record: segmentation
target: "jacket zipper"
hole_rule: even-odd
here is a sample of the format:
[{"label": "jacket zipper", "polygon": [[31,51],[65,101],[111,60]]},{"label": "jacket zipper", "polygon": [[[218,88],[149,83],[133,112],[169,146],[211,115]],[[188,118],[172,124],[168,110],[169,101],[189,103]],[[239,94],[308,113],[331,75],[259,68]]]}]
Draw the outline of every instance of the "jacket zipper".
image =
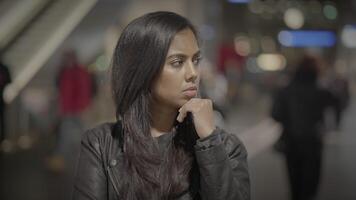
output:
[{"label": "jacket zipper", "polygon": [[118,197],[120,196],[119,193],[119,191],[116,184],[114,180],[114,177],[117,181],[117,178],[111,170],[110,166],[107,166],[107,170],[110,181],[111,181],[115,191],[116,191]]}]

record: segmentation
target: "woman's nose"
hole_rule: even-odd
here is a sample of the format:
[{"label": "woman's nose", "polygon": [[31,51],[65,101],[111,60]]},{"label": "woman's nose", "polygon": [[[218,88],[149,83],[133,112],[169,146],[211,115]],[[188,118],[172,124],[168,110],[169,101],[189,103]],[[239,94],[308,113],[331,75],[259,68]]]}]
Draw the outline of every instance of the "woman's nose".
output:
[{"label": "woman's nose", "polygon": [[192,62],[189,62],[186,66],[185,77],[187,82],[193,82],[197,79],[198,75],[198,73],[197,69]]}]

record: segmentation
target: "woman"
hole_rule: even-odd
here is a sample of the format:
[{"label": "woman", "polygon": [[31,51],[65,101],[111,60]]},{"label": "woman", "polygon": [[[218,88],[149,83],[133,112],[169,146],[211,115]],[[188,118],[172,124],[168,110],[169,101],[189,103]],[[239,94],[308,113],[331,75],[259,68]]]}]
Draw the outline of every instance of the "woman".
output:
[{"label": "woman", "polygon": [[247,155],[244,146],[236,136],[229,134],[214,126],[212,102],[206,99],[197,98],[199,79],[199,62],[201,58],[195,29],[188,20],[174,13],[168,12],[155,12],[147,14],[132,21],[124,30],[118,42],[113,56],[112,71],[112,88],[118,121],[114,124],[105,124],[88,131],[82,141],[82,146],[74,192],[74,199],[126,199],[130,200],[163,199],[214,199],[218,200],[235,199],[249,199],[249,177],[246,159]]}]

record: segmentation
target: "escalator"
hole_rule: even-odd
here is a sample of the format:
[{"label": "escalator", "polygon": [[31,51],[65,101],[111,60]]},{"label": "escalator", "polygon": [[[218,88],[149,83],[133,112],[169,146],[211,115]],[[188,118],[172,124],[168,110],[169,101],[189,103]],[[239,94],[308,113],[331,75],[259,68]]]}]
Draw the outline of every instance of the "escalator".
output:
[{"label": "escalator", "polygon": [[71,32],[94,6],[98,0],[40,0],[24,1],[18,0],[14,1],[10,0],[5,0],[0,3],[0,19],[0,49],[2,52],[2,59],[5,64],[10,67],[10,71],[12,76],[12,83],[6,87],[4,94],[5,102],[9,104],[17,97],[20,92],[36,74],[55,51]]}]

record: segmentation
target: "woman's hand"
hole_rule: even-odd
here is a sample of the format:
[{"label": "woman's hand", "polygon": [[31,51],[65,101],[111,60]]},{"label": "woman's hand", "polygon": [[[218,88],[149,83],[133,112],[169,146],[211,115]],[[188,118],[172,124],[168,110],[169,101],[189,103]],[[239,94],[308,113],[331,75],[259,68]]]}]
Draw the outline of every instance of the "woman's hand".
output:
[{"label": "woman's hand", "polygon": [[177,117],[177,121],[181,123],[187,115],[188,112],[192,113],[195,128],[197,133],[200,138],[203,138],[209,136],[213,131],[215,129],[214,120],[212,101],[209,99],[192,98],[179,109],[179,113]]}]

